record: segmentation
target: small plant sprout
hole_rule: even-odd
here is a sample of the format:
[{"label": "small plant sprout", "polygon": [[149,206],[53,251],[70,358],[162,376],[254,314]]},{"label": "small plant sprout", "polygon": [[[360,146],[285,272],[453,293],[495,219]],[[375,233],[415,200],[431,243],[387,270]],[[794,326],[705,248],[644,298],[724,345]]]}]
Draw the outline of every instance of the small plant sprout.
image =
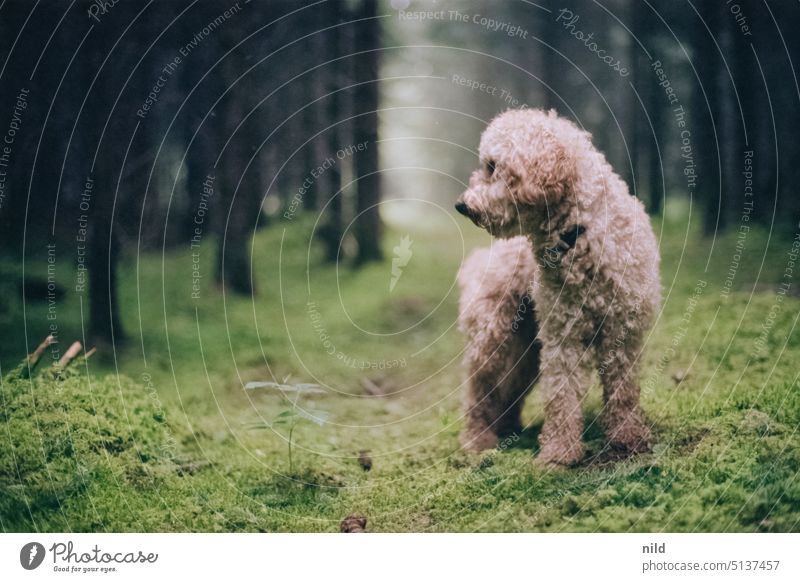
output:
[{"label": "small plant sprout", "polygon": [[245,390],[265,389],[280,392],[291,403],[290,407],[281,409],[269,422],[264,420],[248,424],[249,429],[270,429],[278,432],[278,428],[284,428],[287,432],[289,474],[294,474],[293,457],[293,439],[296,426],[302,420],[306,420],[320,427],[326,423],[330,416],[327,412],[316,409],[309,410],[305,407],[301,407],[297,404],[303,396],[314,394],[325,394],[324,390],[320,389],[319,385],[306,383],[289,384],[287,377],[283,383],[256,381],[245,384]]}]

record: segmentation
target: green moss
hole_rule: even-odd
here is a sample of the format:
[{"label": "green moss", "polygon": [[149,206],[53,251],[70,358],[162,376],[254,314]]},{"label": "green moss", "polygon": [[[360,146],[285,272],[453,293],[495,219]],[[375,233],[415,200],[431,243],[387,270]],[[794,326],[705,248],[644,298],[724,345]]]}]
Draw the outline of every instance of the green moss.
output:
[{"label": "green moss", "polygon": [[31,379],[22,379],[12,373],[2,380],[2,416],[0,420],[0,432],[6,437],[0,451],[0,510],[6,530],[37,528],[40,522],[56,519],[55,524],[66,517],[64,505],[94,489],[98,482],[116,481],[116,488],[138,488],[151,486],[152,478],[146,476],[167,461],[165,445],[169,429],[160,416],[158,409],[140,386],[123,377],[108,377],[89,380],[70,370],[60,374],[47,370]]},{"label": "green moss", "polygon": [[[691,230],[687,243],[684,224],[660,223],[665,308],[645,352],[642,372],[643,406],[654,425],[657,442],[654,453],[622,461],[606,454],[597,416],[602,403],[599,388],[593,386],[586,404],[587,444],[592,460],[569,470],[547,471],[533,463],[542,419],[541,404],[535,390],[523,414],[530,427],[507,450],[474,457],[458,452],[462,339],[453,326],[457,298],[452,286],[463,253],[447,221],[438,230],[397,223],[386,235],[387,258],[400,236],[411,233],[415,253],[393,293],[387,295],[391,259],[358,271],[322,264],[312,252],[308,276],[328,333],[340,352],[355,359],[408,357],[408,366],[387,370],[361,370],[325,353],[307,313],[306,252],[311,223],[300,216],[285,231],[278,225],[260,231],[253,244],[259,295],[253,300],[222,295],[207,277],[199,300],[188,303],[185,252],[141,259],[136,282],[136,268],[122,268],[123,319],[130,333],[138,329],[139,312],[151,384],[103,374],[103,360],[92,358],[90,376],[73,374],[58,382],[45,371],[31,381],[4,379],[0,393],[0,517],[4,530],[149,531],[337,531],[342,517],[355,512],[367,515],[369,531],[798,531],[800,524],[800,390],[795,377],[800,351],[800,335],[793,324],[800,300],[787,295],[760,351],[754,349],[776,299],[774,285],[783,275],[785,242],[752,230],[730,297],[719,297],[736,234],[715,239],[715,257],[706,269],[708,244]],[[294,435],[294,474],[289,474],[285,432],[247,430],[248,423],[275,417],[287,404],[281,394],[243,391],[243,381],[291,378],[295,381],[313,381],[312,375],[337,389],[312,403],[333,415],[329,425],[299,424]],[[76,299],[69,296],[59,312],[62,337],[81,337]],[[138,379],[144,370],[138,348],[116,354],[123,373]],[[8,334],[1,338],[4,370],[20,361],[5,356],[25,353]],[[31,337],[46,331],[45,308],[29,306]],[[685,332],[685,310],[699,279],[707,282]],[[365,378],[398,393],[384,398],[364,397]],[[489,242],[477,229],[464,229],[467,247]],[[365,473],[357,463],[358,451],[369,449],[373,468]],[[358,333],[353,322],[378,334],[413,327],[392,337]],[[215,249],[203,246],[202,257],[212,257]]]}]

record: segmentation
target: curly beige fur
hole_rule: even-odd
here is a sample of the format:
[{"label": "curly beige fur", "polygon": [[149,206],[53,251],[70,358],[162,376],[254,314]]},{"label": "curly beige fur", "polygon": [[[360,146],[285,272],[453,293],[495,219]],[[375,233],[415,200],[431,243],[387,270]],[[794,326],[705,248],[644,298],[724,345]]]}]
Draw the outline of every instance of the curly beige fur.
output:
[{"label": "curly beige fur", "polygon": [[[540,436],[540,462],[568,465],[578,462],[584,455],[582,403],[596,368],[603,387],[604,404],[602,422],[611,446],[633,453],[648,450],[653,439],[639,404],[638,370],[643,343],[660,304],[659,257],[655,235],[643,207],[592,144],[589,134],[551,111],[511,110],[496,117],[482,135],[480,147],[481,168],[471,175],[469,186],[455,207],[498,239],[491,249],[479,249],[468,258],[458,275],[461,286],[460,325],[468,340],[466,363],[471,376],[466,397],[466,425],[461,438],[466,449],[478,450],[494,446],[499,434],[518,427],[521,403],[538,376],[545,403],[545,419]],[[520,327],[520,306],[525,304],[530,297],[536,316]]]}]

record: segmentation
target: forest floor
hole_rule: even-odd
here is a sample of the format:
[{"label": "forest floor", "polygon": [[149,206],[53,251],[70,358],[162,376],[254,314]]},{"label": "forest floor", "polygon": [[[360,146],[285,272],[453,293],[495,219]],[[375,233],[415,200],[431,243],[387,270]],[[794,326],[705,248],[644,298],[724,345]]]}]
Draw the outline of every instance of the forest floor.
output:
[{"label": "forest floor", "polygon": [[[455,327],[457,296],[455,274],[465,252],[489,239],[455,215],[442,220],[393,217],[384,240],[387,260],[355,271],[346,265],[325,265],[307,246],[312,223],[302,218],[265,227],[253,240],[256,299],[224,296],[208,277],[201,277],[199,298],[192,299],[192,270],[210,271],[215,249],[204,244],[193,259],[190,250],[124,260],[121,287],[128,341],[124,349],[89,361],[91,373],[79,364],[66,379],[52,380],[46,370],[33,382],[12,379],[12,358],[31,349],[47,332],[47,304],[26,305],[24,328],[19,304],[5,305],[3,327],[24,329],[29,344],[3,333],[0,433],[0,519],[3,530],[146,531],[338,531],[343,517],[356,513],[367,517],[367,531],[797,531],[800,527],[800,395],[797,364],[800,354],[798,280],[785,296],[777,293],[791,260],[792,240],[751,229],[743,246],[735,231],[715,239],[713,260],[708,261],[710,242],[688,226],[687,207],[672,205],[655,227],[661,242],[664,309],[649,340],[642,373],[643,403],[658,440],[652,453],[619,460],[603,452],[603,436],[596,421],[601,406],[600,387],[593,386],[585,406],[588,457],[578,468],[550,470],[534,465],[542,407],[535,390],[523,412],[528,428],[504,450],[469,456],[458,450],[463,340]],[[59,306],[60,336],[80,337],[80,298],[70,292]],[[411,257],[391,291],[392,256],[405,235],[411,240]],[[252,381],[321,385],[323,393],[243,388]],[[67,287],[75,274],[65,268],[60,271]],[[728,267],[739,262],[732,279]]]}]

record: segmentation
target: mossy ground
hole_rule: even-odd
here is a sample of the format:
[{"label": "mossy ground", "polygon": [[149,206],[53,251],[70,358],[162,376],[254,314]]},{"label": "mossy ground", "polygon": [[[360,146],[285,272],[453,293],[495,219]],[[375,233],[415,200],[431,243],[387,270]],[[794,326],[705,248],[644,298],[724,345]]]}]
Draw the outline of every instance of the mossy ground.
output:
[{"label": "mossy ground", "polygon": [[[253,239],[257,294],[254,300],[222,294],[208,277],[202,278],[200,299],[191,299],[192,256],[188,250],[123,262],[123,319],[129,335],[125,348],[90,361],[56,382],[47,370],[32,380],[12,380],[10,369],[47,334],[46,305],[26,305],[27,325],[23,327],[18,301],[6,294],[3,327],[27,332],[3,333],[0,433],[0,517],[4,530],[147,531],[336,531],[344,515],[364,513],[371,531],[797,531],[800,518],[800,390],[797,382],[800,339],[796,326],[800,302],[792,292],[778,296],[793,241],[750,230],[734,278],[727,273],[736,252],[736,232],[714,239],[715,252],[709,262],[710,239],[700,239],[684,207],[673,206],[655,228],[661,239],[665,304],[643,362],[643,403],[659,441],[653,453],[626,460],[607,455],[596,419],[602,404],[595,386],[586,404],[588,455],[582,467],[551,472],[533,464],[542,409],[535,394],[524,411],[529,428],[505,450],[472,457],[458,451],[461,338],[454,326],[457,296],[453,278],[466,249],[488,242],[480,232],[454,220],[393,221],[384,241],[388,260],[359,270],[322,264],[317,251],[306,252],[312,222],[302,218],[269,226]],[[245,381],[283,379],[327,385],[327,394],[302,396],[303,407],[332,415],[323,427],[300,419],[293,435],[293,469],[289,471],[285,426],[253,431],[252,422],[269,421],[292,406],[287,396],[275,391],[244,391]],[[70,292],[58,308],[62,341],[81,336],[80,298]],[[413,256],[390,293],[392,250],[404,234],[413,239]],[[215,249],[203,245],[199,257],[202,273],[209,273]],[[356,461],[360,450],[369,450],[373,469],[366,473]],[[72,286],[73,271],[63,266],[58,273],[66,287]],[[388,392],[388,396],[369,395],[366,388]]]}]

